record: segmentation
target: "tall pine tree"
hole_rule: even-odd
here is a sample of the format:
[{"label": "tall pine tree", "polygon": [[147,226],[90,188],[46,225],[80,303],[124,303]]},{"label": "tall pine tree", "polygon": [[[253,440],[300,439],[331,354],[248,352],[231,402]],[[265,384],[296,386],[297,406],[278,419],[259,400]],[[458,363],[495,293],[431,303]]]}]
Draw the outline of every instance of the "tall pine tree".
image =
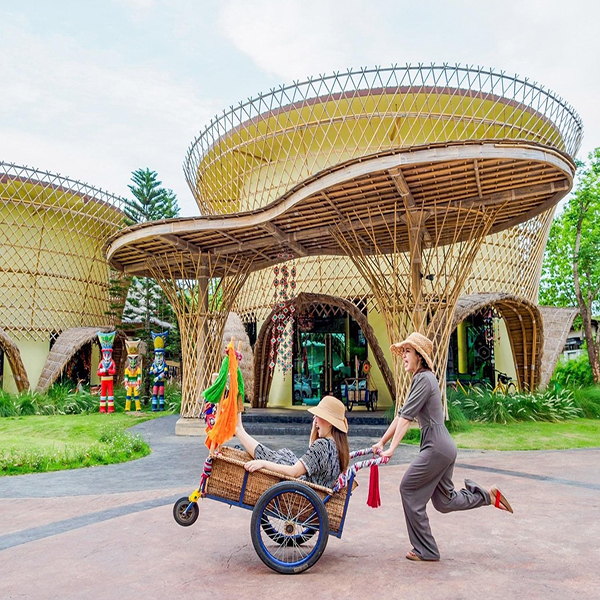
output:
[{"label": "tall pine tree", "polygon": [[[149,278],[132,277],[123,313],[123,321],[143,323],[143,333],[139,336],[147,343],[146,370],[153,360],[153,347],[151,335],[151,329],[161,330],[170,329],[167,350],[179,355],[179,338],[175,315],[169,302],[156,282]],[[133,199],[125,199],[124,210],[127,225],[147,222],[176,217],[180,214],[176,196],[172,190],[163,188],[156,172],[147,168],[134,171],[131,178],[132,183],[128,186],[133,196]],[[150,391],[150,377],[146,374],[144,378],[144,401],[146,404]]]}]

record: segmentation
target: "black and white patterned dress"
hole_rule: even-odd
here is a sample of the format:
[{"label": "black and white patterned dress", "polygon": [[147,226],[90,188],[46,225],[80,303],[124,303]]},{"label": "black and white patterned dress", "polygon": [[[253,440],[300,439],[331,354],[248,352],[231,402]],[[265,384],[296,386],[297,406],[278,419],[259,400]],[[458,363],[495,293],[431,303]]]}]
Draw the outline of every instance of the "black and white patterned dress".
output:
[{"label": "black and white patterned dress", "polygon": [[284,465],[293,465],[300,460],[308,472],[300,479],[332,489],[340,474],[340,463],[337,448],[333,438],[320,438],[315,440],[304,455],[299,460],[290,449],[272,450],[259,443],[255,450],[255,459],[268,461]]}]

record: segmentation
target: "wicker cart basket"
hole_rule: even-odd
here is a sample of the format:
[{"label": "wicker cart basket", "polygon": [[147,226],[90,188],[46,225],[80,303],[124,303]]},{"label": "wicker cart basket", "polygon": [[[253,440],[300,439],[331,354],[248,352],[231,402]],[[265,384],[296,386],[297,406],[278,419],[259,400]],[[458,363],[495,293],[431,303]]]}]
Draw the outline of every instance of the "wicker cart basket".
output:
[{"label": "wicker cart basket", "polygon": [[[298,480],[263,469],[248,474],[246,486],[241,499],[240,496],[246,471],[243,464],[253,459],[248,453],[228,447],[222,447],[221,452],[214,457],[212,464],[212,472],[207,483],[206,494],[212,496],[235,502],[240,501],[249,506],[254,506],[262,494],[269,488],[283,480],[298,481]],[[339,532],[344,514],[344,509],[349,491],[347,486],[334,494],[331,489],[301,480],[300,482],[313,489],[323,499],[330,495],[332,497],[324,504],[328,514],[330,531],[335,533]],[[353,489],[357,484],[353,481]]]}]

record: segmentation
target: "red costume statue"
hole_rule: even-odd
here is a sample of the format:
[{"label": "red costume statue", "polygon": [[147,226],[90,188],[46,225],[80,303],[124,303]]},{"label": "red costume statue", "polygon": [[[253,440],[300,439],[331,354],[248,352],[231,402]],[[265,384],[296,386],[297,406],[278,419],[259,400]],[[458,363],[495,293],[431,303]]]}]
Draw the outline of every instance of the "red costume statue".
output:
[{"label": "red costume statue", "polygon": [[113,351],[112,347],[116,333],[116,331],[108,333],[98,332],[98,336],[102,350],[102,359],[99,363],[97,373],[101,380],[100,406],[99,413],[110,413],[114,412],[114,401],[113,378],[116,373],[116,366],[112,356]]}]

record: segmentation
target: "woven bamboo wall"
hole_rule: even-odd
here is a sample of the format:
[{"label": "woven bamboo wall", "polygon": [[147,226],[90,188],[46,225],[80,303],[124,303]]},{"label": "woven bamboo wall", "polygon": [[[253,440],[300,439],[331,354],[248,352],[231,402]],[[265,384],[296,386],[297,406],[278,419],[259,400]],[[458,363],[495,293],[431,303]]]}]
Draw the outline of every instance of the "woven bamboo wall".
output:
[{"label": "woven bamboo wall", "polygon": [[[502,292],[536,303],[538,295],[539,279],[544,250],[554,212],[554,208],[524,223],[505,231],[490,235],[485,239],[474,263],[471,275],[467,279],[461,291],[461,295]],[[368,286],[348,257],[322,256],[296,259],[296,293],[319,293],[344,298],[358,305],[366,303],[371,311],[378,308]],[[256,320],[261,323],[271,311],[273,303],[273,269],[264,269],[250,275],[235,303],[235,310],[245,322]]]},{"label": "woven bamboo wall", "polygon": [[438,143],[480,140],[528,140],[546,145],[575,156],[581,140],[581,120],[575,111],[560,98],[534,83],[488,69],[443,65],[408,65],[403,67],[364,69],[315,78],[273,90],[232,108],[213,120],[199,135],[189,149],[184,166],[186,177],[202,214],[234,213],[265,207],[297,184],[326,169],[352,159],[388,150]]},{"label": "woven bamboo wall", "polygon": [[0,326],[14,339],[49,340],[50,334],[55,335],[71,327],[111,325],[111,320],[106,314],[110,309],[109,286],[109,267],[102,251],[106,239],[123,225],[122,199],[100,190],[62,176],[0,161]]}]

